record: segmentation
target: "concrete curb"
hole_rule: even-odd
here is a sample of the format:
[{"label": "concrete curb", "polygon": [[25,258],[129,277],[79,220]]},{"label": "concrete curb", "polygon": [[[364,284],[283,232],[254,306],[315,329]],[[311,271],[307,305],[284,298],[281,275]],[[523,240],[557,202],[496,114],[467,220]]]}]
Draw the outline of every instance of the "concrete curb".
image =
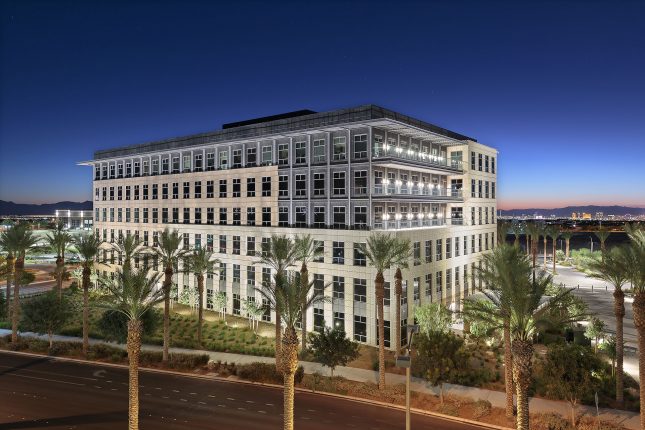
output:
[{"label": "concrete curb", "polygon": [[[166,374],[177,376],[220,382],[243,384],[247,385],[258,386],[275,389],[283,389],[282,385],[273,384],[226,378],[210,375],[193,374],[171,370],[159,369],[144,367],[138,369],[143,372]],[[297,387],[294,391],[308,394],[326,396],[354,402],[403,411],[405,411],[405,406],[388,403],[370,399],[365,399],[357,397],[319,391]],[[4,350],[0,352],[11,354],[30,357],[41,358],[48,358],[54,360],[71,362],[88,365],[92,364],[128,370],[128,366],[123,364],[110,363],[66,357],[62,357],[18,351]],[[417,414],[479,427],[500,430],[512,430],[511,428],[438,413],[415,408],[411,408],[411,412]]]}]

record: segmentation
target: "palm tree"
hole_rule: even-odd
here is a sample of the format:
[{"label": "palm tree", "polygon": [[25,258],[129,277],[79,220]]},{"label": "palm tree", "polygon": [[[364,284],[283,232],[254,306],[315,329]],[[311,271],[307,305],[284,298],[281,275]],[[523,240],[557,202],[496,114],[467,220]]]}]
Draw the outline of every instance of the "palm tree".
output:
[{"label": "palm tree", "polygon": [[307,310],[315,304],[326,301],[322,291],[313,290],[314,281],[304,285],[298,278],[285,276],[279,281],[284,282],[280,287],[263,284],[258,290],[271,308],[280,310],[280,316],[285,326],[284,335],[281,340],[282,344],[281,351],[281,364],[279,368],[284,377],[284,396],[283,429],[290,430],[294,428],[293,416],[294,412],[294,376],[298,366],[298,337],[295,325],[301,320],[303,310]]},{"label": "palm tree", "polygon": [[208,251],[204,248],[197,248],[185,258],[184,271],[187,272],[191,272],[197,277],[198,291],[198,318],[197,339],[197,343],[200,348],[202,345],[203,306],[204,284],[204,275],[218,273],[220,260],[213,257],[213,253]]},{"label": "palm tree", "polygon": [[174,273],[179,261],[185,257],[189,251],[181,248],[182,242],[182,237],[178,230],[172,230],[165,228],[163,232],[159,235],[158,242],[155,246],[152,251],[159,261],[164,269],[164,278],[162,286],[164,297],[163,337],[163,348],[162,361],[167,363],[169,356],[170,330],[170,299],[172,288]]},{"label": "palm tree", "polygon": [[512,223],[508,221],[500,221],[497,225],[497,237],[498,245],[500,245],[506,242],[506,238],[508,234],[512,231]]},{"label": "palm tree", "polygon": [[59,300],[62,300],[62,288],[65,259],[65,252],[73,242],[72,236],[63,229],[64,225],[62,221],[59,221],[56,225],[56,227],[54,231],[46,236],[46,241],[48,248],[56,254],[56,269],[55,273],[56,277],[56,287],[58,291]]},{"label": "palm tree", "polygon": [[[15,259],[13,263],[14,271],[14,285],[12,309],[11,315],[12,329],[11,341],[14,343],[18,341],[18,326],[20,318],[20,286],[24,277],[24,263],[26,255],[35,248],[38,241],[26,224],[22,223],[13,226],[1,234],[0,243],[4,249],[11,253]],[[7,285],[7,290],[9,289],[9,285]]]},{"label": "palm tree", "polygon": [[126,344],[129,364],[129,406],[128,411],[129,415],[128,430],[139,430],[139,385],[138,372],[141,344],[141,340],[143,329],[142,316],[163,299],[163,290],[155,288],[162,274],[154,272],[149,274],[148,270],[134,271],[128,265],[124,271],[117,270],[116,282],[105,282],[105,287],[110,293],[110,300],[103,303],[103,307],[122,313],[127,319],[127,340]]},{"label": "palm tree", "polygon": [[481,268],[477,268],[477,273],[483,284],[491,288],[481,292],[486,296],[487,301],[476,300],[478,301],[468,300],[464,302],[464,316],[486,322],[493,330],[503,330],[506,403],[506,416],[510,418],[514,413],[513,398],[513,365],[511,346],[511,306],[508,293],[517,283],[527,279],[530,275],[531,270],[528,258],[518,247],[507,245],[501,245],[488,254],[484,254],[481,258],[482,264]]},{"label": "palm tree", "polygon": [[[300,272],[300,281],[303,285],[307,285],[309,282],[308,269],[308,263],[321,256],[320,250],[317,247],[315,242],[309,234],[301,236],[296,236],[294,241],[295,245],[298,250],[297,260],[302,261]],[[303,308],[301,325],[302,323],[301,332],[301,349],[305,351],[307,344],[307,312]]]},{"label": "palm tree", "polygon": [[515,246],[519,248],[520,244],[520,235],[522,231],[521,225],[518,223],[513,223],[511,227],[511,231],[514,236],[514,246]]},{"label": "palm tree", "polygon": [[627,260],[626,266],[629,279],[632,285],[632,289],[634,296],[633,305],[632,303],[633,311],[634,324],[637,330],[639,362],[639,369],[640,411],[641,429],[645,428],[645,408],[643,399],[645,399],[645,230],[633,228],[626,228],[630,241],[630,245],[624,250]]},{"label": "palm tree", "polygon": [[[377,305],[378,328],[379,350],[379,389],[385,389],[385,352],[384,305],[384,279],[383,272],[393,267],[407,268],[411,252],[410,240],[404,240],[388,234],[375,233],[369,236],[365,244],[359,244],[359,249],[366,257],[370,265],[374,267],[377,273],[375,279],[375,290]],[[400,314],[399,320],[395,322],[395,326],[400,326]],[[397,310],[400,305],[400,301],[396,306]]]},{"label": "palm tree", "polygon": [[570,254],[570,241],[574,234],[574,232],[572,231],[564,231],[563,233],[562,231],[562,236],[565,240],[565,259],[569,260]]},{"label": "palm tree", "polygon": [[123,263],[123,270],[126,271],[131,268],[133,260],[143,254],[146,250],[146,248],[136,235],[134,236],[129,234],[122,238],[115,244],[112,244],[112,246],[122,259]]},{"label": "palm tree", "polygon": [[395,319],[397,322],[395,325],[395,342],[396,354],[400,353],[401,347],[401,307],[403,290],[402,289],[402,275],[401,268],[397,267],[394,278],[395,280]]},{"label": "palm tree", "polygon": [[83,336],[82,347],[83,355],[86,357],[89,349],[89,292],[90,278],[94,264],[98,257],[103,242],[98,235],[90,234],[86,234],[76,238],[74,242],[76,252],[81,260],[82,270],[83,304],[82,330]]},{"label": "palm tree", "polygon": [[[274,233],[268,243],[263,243],[261,257],[254,263],[268,266],[274,270],[274,282],[266,287],[280,289],[287,283],[287,272],[288,268],[293,266],[298,258],[298,249],[295,245],[293,240],[284,235],[275,235]],[[280,367],[280,354],[282,329],[281,326],[282,321],[281,314],[280,302],[277,302],[274,310],[276,315],[275,342],[275,350],[276,366]]]},{"label": "palm tree", "polygon": [[[556,246],[557,240],[560,235],[560,230],[555,226],[551,226],[546,230],[546,234],[551,238],[552,242],[552,249],[553,269],[552,274],[556,276]],[[546,255],[546,251],[545,249],[545,253]]]},{"label": "palm tree", "polygon": [[541,234],[541,228],[538,224],[533,222],[527,224],[525,229],[527,236],[530,236],[530,253],[532,260],[532,268],[535,273],[537,260],[538,244],[539,238]]},{"label": "palm tree", "polygon": [[594,232],[594,234],[599,240],[601,244],[601,260],[603,260],[604,262],[605,254],[605,243],[607,239],[610,235],[611,231],[608,230],[601,227],[600,229]]},{"label": "palm tree", "polygon": [[6,303],[6,314],[8,320],[10,318],[11,310],[11,285],[15,269],[15,256],[13,246],[14,239],[13,237],[15,233],[12,228],[0,234],[0,248],[7,252],[6,263],[6,291],[5,295]]}]

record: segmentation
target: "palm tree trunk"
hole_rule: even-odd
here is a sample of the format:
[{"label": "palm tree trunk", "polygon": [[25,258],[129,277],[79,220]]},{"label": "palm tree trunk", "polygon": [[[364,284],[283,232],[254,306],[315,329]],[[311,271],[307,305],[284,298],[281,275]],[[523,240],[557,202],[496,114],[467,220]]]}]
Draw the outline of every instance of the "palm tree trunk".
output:
[{"label": "palm tree trunk", "polygon": [[142,322],[139,320],[130,320],[128,323],[127,350],[129,366],[129,383],[128,392],[129,396],[128,419],[128,430],[138,430],[139,426],[139,383],[138,372],[141,344]]},{"label": "palm tree trunk", "polygon": [[382,273],[378,272],[375,279],[375,284],[377,307],[378,328],[379,344],[379,381],[378,385],[381,390],[385,388],[385,348],[384,344],[385,340],[384,317],[384,278]]},{"label": "palm tree trunk", "polygon": [[556,275],[556,239],[553,239],[552,248],[553,269],[553,275]]},{"label": "palm tree trunk", "polygon": [[[276,307],[275,312],[276,321],[275,322],[275,361],[277,370],[281,372],[282,358],[281,354],[282,338],[282,325],[281,314],[280,309]],[[282,288],[283,282],[283,278],[281,274],[276,273],[275,278],[275,288]]]},{"label": "palm tree trunk", "polygon": [[16,343],[18,340],[18,327],[20,316],[20,284],[22,280],[23,276],[24,268],[24,256],[19,256],[15,261],[15,273],[14,282],[13,301],[13,305],[11,317],[12,323],[12,333],[11,337],[12,343]]},{"label": "palm tree trunk", "polygon": [[528,234],[526,234],[525,239],[526,245],[526,249],[527,255],[530,255],[531,251],[530,244],[530,239]]},{"label": "palm tree trunk", "polygon": [[529,430],[529,400],[528,391],[531,383],[533,346],[530,341],[522,340],[515,340],[512,342],[513,364],[513,376],[516,383],[517,395],[517,417],[516,426],[517,430]]},{"label": "palm tree trunk", "polygon": [[543,242],[543,252],[544,250],[543,263],[544,269],[548,268],[547,267],[547,238],[545,235]]},{"label": "palm tree trunk", "polygon": [[11,315],[11,308],[12,304],[11,297],[11,285],[14,273],[15,259],[12,254],[9,254],[6,259],[7,263],[7,269],[8,269],[6,277],[7,278],[5,299],[6,297],[6,312],[7,320],[9,320]]},{"label": "palm tree trunk", "polygon": [[570,249],[570,240],[571,239],[567,238],[565,240],[565,258],[568,259],[569,259]]},{"label": "palm tree trunk", "polygon": [[284,393],[283,430],[293,430],[294,426],[294,400],[295,388],[294,377],[298,364],[297,347],[298,349],[298,339],[295,327],[287,327],[282,340],[282,370],[284,378]]},{"label": "palm tree trunk", "polygon": [[513,373],[511,344],[510,325],[510,320],[506,317],[503,324],[504,346],[505,386],[506,400],[506,417],[512,418],[514,414],[513,389]]},{"label": "palm tree trunk", "polygon": [[82,349],[83,354],[86,358],[89,348],[89,287],[91,270],[89,266],[85,265],[83,269],[83,311],[82,334],[83,332]]},{"label": "palm tree trunk", "polygon": [[638,343],[639,365],[640,414],[641,429],[645,429],[645,348],[645,292],[636,292],[634,297],[633,306],[634,323],[637,330]]},{"label": "palm tree trunk", "polygon": [[616,400],[621,404],[623,403],[624,395],[624,386],[623,363],[624,349],[623,340],[624,336],[623,329],[623,321],[625,314],[624,297],[624,293],[620,288],[616,288],[613,294],[614,296],[614,309],[616,321]]},{"label": "palm tree trunk", "polygon": [[601,240],[601,262],[604,263],[605,251],[605,240]]},{"label": "palm tree trunk", "polygon": [[56,260],[56,287],[58,291],[58,294],[59,300],[62,300],[62,285],[63,267],[64,263],[62,257],[58,256]]},{"label": "palm tree trunk", "polygon": [[202,273],[197,276],[198,286],[198,318],[197,341],[198,345],[201,349],[202,343],[202,336],[203,314],[203,303],[204,277]]},{"label": "palm tree trunk", "polygon": [[171,266],[165,268],[165,277],[163,286],[164,292],[164,305],[163,328],[163,347],[162,360],[165,364],[169,359],[170,327],[170,297],[172,285],[173,268]]},{"label": "palm tree trunk", "polygon": [[400,268],[397,268],[395,275],[395,293],[396,297],[395,312],[395,318],[396,320],[395,325],[396,341],[395,339],[396,351],[397,355],[401,349],[401,310],[402,288],[402,276]]},{"label": "palm tree trunk", "polygon": [[[303,303],[302,311],[301,313],[302,317],[301,340],[301,349],[305,351],[307,344],[307,311],[305,303]],[[302,285],[304,289],[309,282],[308,275],[308,270],[307,266],[305,262],[303,262],[301,267],[300,278],[301,285]]]}]

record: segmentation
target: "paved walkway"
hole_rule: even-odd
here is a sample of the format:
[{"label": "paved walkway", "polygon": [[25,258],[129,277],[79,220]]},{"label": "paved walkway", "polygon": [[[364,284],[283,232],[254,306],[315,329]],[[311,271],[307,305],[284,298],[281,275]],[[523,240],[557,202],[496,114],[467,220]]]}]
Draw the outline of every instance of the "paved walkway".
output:
[{"label": "paved walkway", "polygon": [[[449,384],[445,384],[443,394],[470,398],[474,400],[488,400],[494,407],[505,408],[505,393],[497,391]],[[229,353],[171,347],[170,352],[175,353],[198,354],[208,354],[211,360],[239,364],[247,364],[259,362],[274,363],[274,357],[263,357]],[[557,412],[566,418],[570,416],[570,409],[568,403],[537,398],[530,398],[530,412]],[[334,370],[335,376],[340,376],[352,381],[378,383],[378,372],[370,370],[340,366]],[[615,420],[630,429],[638,429],[640,425],[639,417],[637,413],[608,409],[600,409],[601,418]],[[411,381],[411,390],[417,392],[438,395],[440,390],[422,379],[413,377]],[[329,375],[329,370],[318,363],[301,361],[300,363],[307,374],[319,373],[323,375]],[[405,384],[405,375],[386,373],[386,384]],[[125,345],[90,338],[90,344],[105,344],[125,350]],[[81,342],[81,338],[76,337],[55,335],[54,341]],[[21,336],[47,340],[47,336],[28,332],[24,332]],[[158,345],[143,345],[141,350],[150,351],[161,351],[162,347]],[[579,407],[577,412],[595,415],[595,408],[589,407]],[[10,334],[10,330],[0,329],[0,336]]]}]

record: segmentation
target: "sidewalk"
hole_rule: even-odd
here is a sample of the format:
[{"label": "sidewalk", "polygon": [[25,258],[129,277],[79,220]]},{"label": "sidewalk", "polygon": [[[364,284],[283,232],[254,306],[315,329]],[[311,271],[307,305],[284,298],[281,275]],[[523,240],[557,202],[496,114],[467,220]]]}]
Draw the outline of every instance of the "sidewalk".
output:
[{"label": "sidewalk", "polygon": [[[444,385],[444,394],[470,398],[474,400],[487,400],[495,407],[505,408],[505,393],[491,390],[448,384]],[[259,362],[268,363],[274,363],[274,357],[263,357],[229,353],[171,347],[170,353],[201,354],[209,355],[211,361],[218,361],[239,364],[247,364]],[[600,415],[601,419],[613,420],[630,429],[639,429],[640,423],[638,413],[609,409],[600,409]],[[557,412],[567,419],[570,415],[569,405],[565,402],[534,398],[530,399],[530,409],[532,413],[547,412]],[[334,371],[335,376],[340,376],[352,381],[378,383],[378,371],[339,366]],[[417,392],[438,395],[440,391],[421,378],[413,377],[411,381],[411,390]],[[317,372],[323,375],[329,375],[330,371],[319,363],[300,361],[306,374],[312,374]],[[386,384],[405,384],[405,375],[386,373]],[[90,338],[90,344],[105,344],[125,350],[125,345]],[[82,342],[81,338],[76,337],[55,335],[53,341],[76,342]],[[577,409],[578,414],[583,413],[595,416],[595,408],[583,406]],[[47,340],[47,336],[24,331],[21,336]],[[162,347],[158,345],[142,345],[142,350],[149,351],[161,351]],[[11,334],[10,330],[0,329],[0,336]]]}]

